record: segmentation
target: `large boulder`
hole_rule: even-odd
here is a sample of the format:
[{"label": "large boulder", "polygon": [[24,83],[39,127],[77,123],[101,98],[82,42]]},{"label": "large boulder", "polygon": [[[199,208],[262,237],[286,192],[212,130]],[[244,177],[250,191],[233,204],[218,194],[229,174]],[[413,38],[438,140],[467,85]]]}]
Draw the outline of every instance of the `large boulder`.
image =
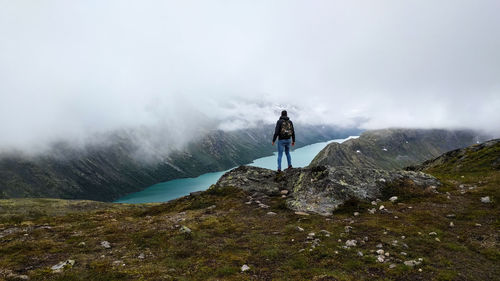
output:
[{"label": "large boulder", "polygon": [[291,169],[279,174],[271,170],[248,166],[241,166],[223,175],[216,184],[216,186],[233,186],[251,192],[261,192],[271,196],[279,195],[281,190],[288,190],[287,205],[291,210],[317,213],[323,215],[331,215],[333,211],[350,199],[365,200],[372,200],[380,196],[384,188],[400,184],[402,182],[411,182],[413,186],[424,189],[430,186],[436,186],[440,184],[438,180],[431,176],[422,172],[406,171],[392,171],[380,169],[345,167],[318,166],[305,168]]}]

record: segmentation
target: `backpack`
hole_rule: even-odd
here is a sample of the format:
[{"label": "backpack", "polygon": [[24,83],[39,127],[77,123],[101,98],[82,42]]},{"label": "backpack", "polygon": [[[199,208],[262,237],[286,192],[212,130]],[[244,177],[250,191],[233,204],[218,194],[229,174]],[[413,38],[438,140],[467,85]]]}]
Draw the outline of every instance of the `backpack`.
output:
[{"label": "backpack", "polygon": [[293,132],[293,128],[292,124],[290,120],[283,120],[283,121],[281,125],[280,136],[283,138],[289,138],[292,136]]}]

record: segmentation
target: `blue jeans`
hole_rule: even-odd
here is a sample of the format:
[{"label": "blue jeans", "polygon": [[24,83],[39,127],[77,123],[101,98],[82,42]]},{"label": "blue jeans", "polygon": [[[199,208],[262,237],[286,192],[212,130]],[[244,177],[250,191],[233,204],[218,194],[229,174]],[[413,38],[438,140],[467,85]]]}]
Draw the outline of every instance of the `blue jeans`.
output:
[{"label": "blue jeans", "polygon": [[291,166],[292,166],[290,153],[289,152],[291,144],[291,139],[284,139],[282,140],[278,140],[278,160],[277,158],[278,166],[278,170],[281,170],[281,163],[283,152],[284,149],[286,156],[289,168]]}]

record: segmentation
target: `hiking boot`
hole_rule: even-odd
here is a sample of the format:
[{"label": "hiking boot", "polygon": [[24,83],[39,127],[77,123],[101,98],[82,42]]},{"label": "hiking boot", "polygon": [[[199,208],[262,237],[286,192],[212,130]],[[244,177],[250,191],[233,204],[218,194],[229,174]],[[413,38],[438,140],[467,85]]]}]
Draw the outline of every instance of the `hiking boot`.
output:
[{"label": "hiking boot", "polygon": [[292,168],[291,164],[289,167],[288,165],[287,171],[288,169],[292,169]]},{"label": "hiking boot", "polygon": [[281,173],[282,172],[280,168],[279,170],[278,168],[277,173]]}]

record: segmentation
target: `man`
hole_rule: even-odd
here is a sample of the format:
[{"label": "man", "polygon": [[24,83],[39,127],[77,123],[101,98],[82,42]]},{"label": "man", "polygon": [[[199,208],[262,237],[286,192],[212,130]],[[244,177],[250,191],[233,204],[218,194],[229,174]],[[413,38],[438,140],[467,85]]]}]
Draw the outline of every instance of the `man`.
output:
[{"label": "man", "polygon": [[277,122],[275,129],[275,132],[273,138],[272,145],[274,145],[277,137],[278,139],[278,172],[281,172],[281,163],[283,152],[284,150],[286,155],[289,169],[292,168],[291,157],[289,152],[290,148],[290,143],[293,147],[295,144],[295,133],[292,121],[287,117],[287,112],[288,111],[284,110],[281,112],[281,116]]}]

